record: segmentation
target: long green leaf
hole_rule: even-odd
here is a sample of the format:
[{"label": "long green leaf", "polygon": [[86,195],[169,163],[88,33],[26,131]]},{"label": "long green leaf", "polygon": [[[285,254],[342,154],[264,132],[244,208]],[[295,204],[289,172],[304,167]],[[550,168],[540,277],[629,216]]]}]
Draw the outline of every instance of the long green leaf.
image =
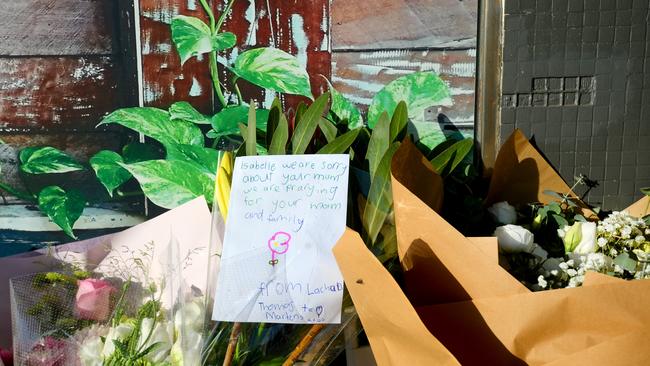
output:
[{"label": "long green leaf", "polygon": [[179,120],[184,121],[191,122],[195,124],[205,125],[211,123],[209,118],[198,111],[190,104],[183,101],[174,103],[169,109],[170,116],[171,120]]},{"label": "long green leaf", "polygon": [[355,141],[360,132],[363,128],[358,128],[347,132],[338,137],[320,149],[317,153],[320,154],[341,154],[346,152]]},{"label": "long green leaf", "polygon": [[179,144],[204,145],[204,138],[200,128],[193,123],[185,121],[177,120],[172,121],[170,114],[166,111],[160,109],[149,107],[122,108],[106,116],[99,125],[114,124],[118,124],[133,130],[156,140],[164,145],[171,144]]},{"label": "long green leaf", "polygon": [[68,192],[57,186],[48,186],[39,193],[38,201],[40,210],[44,213],[69,236],[74,239],[77,239],[73,232],[74,223],[79,219],[86,205],[86,201],[79,192],[72,190]]},{"label": "long green leaf", "polygon": [[215,149],[193,145],[166,145],[167,155],[167,160],[179,160],[194,164],[203,171],[210,174],[216,175],[218,164],[218,151]]},{"label": "long green leaf", "polygon": [[382,158],[376,172],[373,177],[363,215],[363,224],[370,241],[374,244],[381,229],[390,211],[392,203],[390,172],[392,157],[399,147],[400,143],[395,141],[388,149]]},{"label": "long green leaf", "polygon": [[286,152],[286,148],[288,141],[289,137],[288,122],[284,114],[280,114],[280,117],[278,125],[274,132],[269,147],[268,151],[269,155],[284,155]]},{"label": "long green leaf", "polygon": [[282,107],[280,100],[276,97],[273,102],[270,109],[267,124],[266,134],[265,138],[267,146],[270,146],[272,141],[273,136],[278,125],[280,120],[280,116],[283,112]]},{"label": "long green leaf", "polygon": [[390,126],[390,141],[394,142],[408,125],[408,109],[406,103],[402,100],[397,106],[393,114]]},{"label": "long green leaf", "polygon": [[329,93],[325,93],[318,98],[314,102],[306,111],[296,126],[294,132],[292,139],[292,154],[297,155],[304,154],[315,132],[319,122],[322,117],[329,100]]},{"label": "long green leaf", "polygon": [[181,58],[181,64],[183,64],[192,57],[213,51],[219,51],[231,48],[236,45],[236,36],[229,32],[213,34],[207,24],[195,17],[179,15],[173,18],[171,26],[172,39],[176,47]]},{"label": "long green leaf", "polygon": [[446,175],[451,173],[468,155],[472,150],[474,143],[473,139],[464,139],[457,142],[448,148],[431,160],[431,163],[436,172],[440,175]]},{"label": "long green leaf", "polygon": [[213,199],[215,175],[206,173],[195,165],[184,161],[176,160],[153,160],[130,164],[121,165],[132,174],[138,181],[145,195],[155,204],[163,208],[172,209],[202,195],[210,204]]},{"label": "long green leaf", "polygon": [[371,177],[375,175],[375,172],[382,158],[390,145],[390,120],[388,115],[385,111],[380,117],[377,124],[372,132],[368,145],[367,153],[365,157],[369,164],[369,170]]},{"label": "long green leaf", "polygon": [[[247,124],[248,119],[249,107],[244,105],[240,106],[233,106],[224,109],[212,117],[211,123],[217,137],[232,135],[236,135],[240,133],[240,131],[238,127],[239,123]],[[256,112],[256,128],[266,132],[270,111],[265,109],[258,109]],[[242,137],[246,137],[245,133]]]},{"label": "long green leaf", "polygon": [[337,137],[338,131],[336,127],[333,123],[328,120],[322,117],[319,121],[319,127],[325,137],[327,142],[331,142]]},{"label": "long green leaf", "polygon": [[20,169],[24,172],[32,174],[41,174],[64,173],[74,171],[83,170],[84,167],[67,154],[53,147],[29,147],[22,150],[19,155],[21,164]]},{"label": "long green leaf", "polygon": [[309,76],[306,70],[300,63],[297,58],[281,50],[273,48],[257,48],[246,51],[239,55],[232,70],[236,75],[256,85],[282,93],[301,95],[309,98],[313,98],[311,91]]},{"label": "long green leaf", "polygon": [[95,172],[98,179],[112,198],[114,190],[126,182],[131,178],[131,174],[120,165],[120,163],[124,163],[123,157],[117,153],[112,151],[105,150],[97,153],[90,160],[90,164]]},{"label": "long green leaf", "polygon": [[400,101],[405,101],[408,109],[410,119],[415,122],[422,122],[424,119],[424,111],[428,108],[434,106],[443,105],[447,106],[451,105],[451,100],[449,90],[446,84],[434,72],[418,72],[399,78],[385,86],[382,90],[375,95],[368,111],[368,126],[373,129],[383,111],[392,115]]},{"label": "long green leaf", "polygon": [[257,135],[256,134],[256,111],[255,107],[253,103],[251,103],[248,114],[247,134],[245,140],[246,148],[246,152],[247,156],[255,156],[256,154],[257,141],[256,140]]}]

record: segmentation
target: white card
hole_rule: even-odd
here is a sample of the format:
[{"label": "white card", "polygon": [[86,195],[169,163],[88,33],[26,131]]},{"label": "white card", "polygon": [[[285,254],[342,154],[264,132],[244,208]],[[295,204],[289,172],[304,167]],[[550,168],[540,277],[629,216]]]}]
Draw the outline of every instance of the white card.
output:
[{"label": "white card", "polygon": [[238,322],[289,323],[339,323],[342,303],[343,279],[332,252],[333,247],[344,232],[346,223],[349,165],[349,155],[288,155],[280,156],[241,157],[236,159],[221,263],[217,283],[212,320]]}]

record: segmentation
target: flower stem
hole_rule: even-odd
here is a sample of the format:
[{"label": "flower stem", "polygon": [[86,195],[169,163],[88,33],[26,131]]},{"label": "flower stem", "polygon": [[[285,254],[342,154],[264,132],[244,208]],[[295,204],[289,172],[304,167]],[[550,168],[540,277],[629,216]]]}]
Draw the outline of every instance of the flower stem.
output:
[{"label": "flower stem", "polygon": [[288,357],[282,365],[283,366],[293,366],[298,359],[301,355],[311,344],[316,336],[324,329],[325,325],[323,324],[314,324],[310,329],[308,333],[300,342]]},{"label": "flower stem", "polygon": [[241,330],[241,323],[235,322],[233,326],[223,363],[223,366],[230,366],[234,357],[235,349],[238,342]]}]

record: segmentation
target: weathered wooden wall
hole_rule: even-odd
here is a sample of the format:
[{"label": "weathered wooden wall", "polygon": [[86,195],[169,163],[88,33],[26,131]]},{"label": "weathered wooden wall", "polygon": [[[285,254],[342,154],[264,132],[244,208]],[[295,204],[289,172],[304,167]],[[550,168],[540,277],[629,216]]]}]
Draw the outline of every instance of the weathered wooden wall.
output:
[{"label": "weathered wooden wall", "polygon": [[[474,95],[478,0],[376,0],[358,1],[332,0],[333,83],[336,88],[365,109],[370,103],[375,93],[392,80],[415,71],[435,71],[449,84],[455,105],[442,111],[459,127],[469,130],[473,129],[474,115]],[[430,116],[433,121],[438,116],[435,112]]]},{"label": "weathered wooden wall", "polygon": [[118,34],[120,9],[117,1],[91,0],[22,0],[2,2],[0,9],[0,138],[6,144],[0,144],[0,165],[2,181],[19,188],[24,188],[17,170],[17,152],[24,146],[49,145],[64,149],[83,161],[102,148],[119,148],[121,134],[106,134],[94,128],[104,114],[128,102],[128,93],[120,93],[121,89],[132,87],[126,83]]},{"label": "weathered wooden wall", "polygon": [[[329,0],[313,0],[309,1],[295,0],[240,0],[235,3],[232,14],[225,22],[223,29],[235,33],[238,39],[238,46],[233,52],[223,55],[225,61],[232,62],[240,52],[250,48],[262,46],[274,46],[297,56],[307,68],[312,78],[313,92],[319,95],[325,88],[326,82],[318,75],[330,76],[331,64],[329,29]],[[169,25],[173,17],[178,14],[197,16],[205,19],[199,0],[140,0],[141,14],[141,31],[144,72],[144,97],[146,105],[167,106],[177,100],[187,100],[205,113],[214,111],[214,97],[209,74],[207,57],[190,60],[181,69],[179,56],[174,52],[170,39]],[[272,101],[274,95],[262,95],[258,89],[243,87],[244,98],[262,101]],[[220,14],[225,6],[226,1],[213,1],[215,13]],[[296,102],[298,98],[291,97],[284,100],[290,105]],[[228,80],[224,68],[220,67],[223,81]]]}]

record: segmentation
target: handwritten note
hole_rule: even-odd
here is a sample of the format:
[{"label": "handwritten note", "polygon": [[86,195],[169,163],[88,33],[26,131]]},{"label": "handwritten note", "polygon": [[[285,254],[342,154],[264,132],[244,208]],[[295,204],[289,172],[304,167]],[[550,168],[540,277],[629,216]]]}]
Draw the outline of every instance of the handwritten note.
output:
[{"label": "handwritten note", "polygon": [[349,171],[349,155],[297,155],[283,156],[241,157],[236,159],[228,217],[212,318],[221,321],[280,323],[339,323],[343,290],[343,280],[331,250],[345,230]]}]

